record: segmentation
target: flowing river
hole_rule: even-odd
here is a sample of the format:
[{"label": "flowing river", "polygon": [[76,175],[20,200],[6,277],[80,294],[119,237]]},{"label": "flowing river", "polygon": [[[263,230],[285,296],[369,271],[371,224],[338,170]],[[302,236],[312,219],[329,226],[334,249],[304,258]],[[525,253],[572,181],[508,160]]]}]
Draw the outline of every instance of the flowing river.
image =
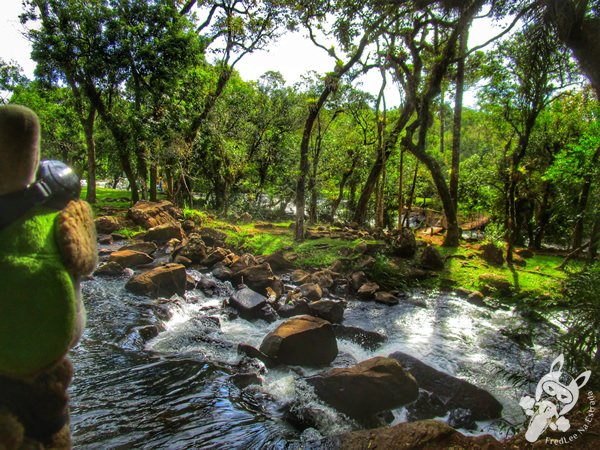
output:
[{"label": "flowing river", "polygon": [[[210,298],[198,290],[187,291],[185,299],[177,298],[158,307],[156,300],[131,294],[124,289],[125,278],[96,278],[82,284],[88,315],[87,328],[79,344],[70,352],[75,368],[75,378],[70,390],[73,435],[75,448],[158,448],[181,449],[200,448],[247,449],[312,447],[307,443],[319,437],[356,429],[358,425],[319,402],[302,380],[303,376],[318,373],[316,369],[284,368],[266,369],[243,358],[237,353],[237,344],[245,343],[258,347],[265,335],[279,324],[230,318],[220,305],[233,291],[230,284],[218,282],[218,294]],[[518,404],[521,395],[529,394],[526,387],[514,388],[498,371],[537,377],[543,373],[542,362],[556,356],[551,348],[557,334],[556,328],[545,322],[531,323],[512,311],[480,308],[452,294],[413,292],[407,302],[392,306],[349,299],[343,323],[387,335],[387,341],[374,351],[366,350],[357,344],[338,339],[339,355],[331,366],[348,366],[372,357],[400,351],[413,355],[435,368],[464,379],[491,392],[504,406],[503,417],[510,422],[519,423],[525,419]],[[282,406],[292,400],[312,405],[321,411],[319,427],[300,432],[284,420]],[[263,383],[240,388],[233,381],[232,376],[249,371],[260,372]],[[501,421],[479,423],[478,433],[488,432],[503,437]],[[148,325],[158,324],[164,331],[149,340],[143,337]],[[403,408],[394,411],[395,423],[405,420]],[[534,345],[526,345],[517,338],[531,334]],[[168,308],[170,315],[160,314]]]}]

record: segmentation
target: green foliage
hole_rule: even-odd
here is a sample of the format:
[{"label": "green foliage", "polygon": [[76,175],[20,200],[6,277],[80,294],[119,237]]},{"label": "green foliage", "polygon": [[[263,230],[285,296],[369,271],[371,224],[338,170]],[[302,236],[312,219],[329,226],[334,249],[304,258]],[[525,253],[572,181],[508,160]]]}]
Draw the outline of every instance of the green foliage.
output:
[{"label": "green foliage", "polygon": [[600,285],[600,262],[587,267],[583,270],[570,275],[565,284],[564,294],[568,302],[567,332],[562,340],[565,356],[573,368],[580,370],[584,368],[591,369],[595,375],[595,387],[600,386],[600,381],[597,374],[600,369],[600,297],[597,292]]}]

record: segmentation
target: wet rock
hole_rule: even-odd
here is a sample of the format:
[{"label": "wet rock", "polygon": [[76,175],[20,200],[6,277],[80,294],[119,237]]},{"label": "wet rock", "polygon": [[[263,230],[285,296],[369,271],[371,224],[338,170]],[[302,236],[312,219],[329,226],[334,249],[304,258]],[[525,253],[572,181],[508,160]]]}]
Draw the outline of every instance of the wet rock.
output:
[{"label": "wet rock", "polygon": [[295,299],[289,300],[281,300],[276,304],[276,308],[277,312],[280,317],[287,318],[300,315],[306,315],[310,313],[308,302],[306,299]]},{"label": "wet rock", "polygon": [[197,282],[195,278],[188,274],[187,276],[186,274],[186,290],[193,290],[196,288]]},{"label": "wet rock", "polygon": [[153,263],[154,259],[145,253],[140,252],[133,250],[120,250],[110,254],[108,261],[117,263],[124,268],[127,267],[134,267],[146,264]]},{"label": "wet rock", "polygon": [[124,274],[124,268],[118,263],[113,261],[111,262],[107,262],[100,265],[94,272],[94,276],[98,276],[115,277],[120,276]]},{"label": "wet rock", "polygon": [[319,300],[308,304],[311,315],[319,317],[332,323],[341,323],[343,320],[344,311],[346,306],[344,302],[331,300]]},{"label": "wet rock", "polygon": [[334,277],[339,278],[339,274],[336,274],[331,271],[326,269],[320,271],[314,272],[310,277],[310,282],[314,283],[318,285],[323,289],[330,289],[334,284]]},{"label": "wet rock", "polygon": [[235,292],[229,299],[229,305],[237,311],[241,317],[247,320],[254,320],[261,319],[270,322],[277,320],[277,315],[267,301],[266,297],[256,292],[248,287],[245,287]]},{"label": "wet rock", "polygon": [[135,328],[135,329],[140,336],[144,342],[146,342],[152,339],[158,335],[160,331],[158,326],[156,325],[147,325],[143,326],[140,326]]},{"label": "wet rock", "polygon": [[197,283],[196,288],[200,289],[205,295],[210,296],[215,295],[218,290],[218,286],[216,282],[206,276],[201,276]]},{"label": "wet rock", "polygon": [[178,264],[171,263],[153,269],[147,272],[134,276],[126,283],[125,288],[134,293],[153,297],[164,296],[169,297],[174,294],[185,295],[186,279],[185,266]]},{"label": "wet rock", "polygon": [[299,399],[296,399],[288,403],[287,403],[280,408],[284,420],[285,420],[301,432],[308,429],[319,429],[330,424],[333,418],[331,413],[325,410],[321,405],[314,403],[307,403]]},{"label": "wet rock", "polygon": [[153,242],[147,242],[139,241],[141,242],[136,242],[120,247],[119,250],[129,250],[141,252],[150,255],[156,251],[159,247]]},{"label": "wet rock", "polygon": [[451,427],[456,428],[461,428],[469,430],[477,430],[477,425],[473,419],[472,415],[470,410],[462,408],[458,408],[451,411],[448,418],[448,423]]},{"label": "wet rock", "polygon": [[94,221],[97,233],[100,234],[110,234],[124,227],[124,222],[123,218],[115,216],[102,216],[95,219]]},{"label": "wet rock", "polygon": [[156,202],[140,201],[128,210],[127,217],[133,221],[136,224],[148,229],[164,224],[179,225],[178,218],[182,217],[182,213],[180,209],[176,208],[171,202],[167,201]]},{"label": "wet rock", "polygon": [[231,376],[230,379],[234,385],[241,389],[243,389],[251,385],[261,385],[263,380],[261,376],[256,373],[238,373]]},{"label": "wet rock", "polygon": [[399,303],[399,301],[397,297],[389,292],[383,291],[375,292],[374,299],[376,302],[385,304],[390,305],[395,305]]},{"label": "wet rock", "polygon": [[416,268],[411,268],[406,272],[405,277],[408,280],[423,280],[429,277],[431,273],[427,271],[422,269]]},{"label": "wet rock", "polygon": [[425,269],[430,270],[442,270],[444,267],[444,261],[438,249],[431,245],[429,245],[423,249],[420,258],[420,266]]},{"label": "wet rock", "polygon": [[240,355],[241,354],[248,356],[248,357],[257,359],[264,363],[267,368],[271,368],[276,366],[279,364],[275,360],[259,350],[252,346],[248,344],[238,344],[237,351]]},{"label": "wet rock", "polygon": [[259,350],[280,363],[292,365],[319,366],[328,364],[336,358],[338,351],[337,344],[331,323],[322,319],[311,316],[298,316],[287,320],[265,337]]},{"label": "wet rock", "polygon": [[170,224],[166,223],[168,224],[163,224],[150,228],[145,235],[144,238],[145,241],[165,243],[172,239],[176,239],[180,241],[184,239],[184,234],[183,230],[179,224]]},{"label": "wet rock", "polygon": [[206,258],[201,261],[201,264],[206,267],[211,267],[218,263],[222,261],[227,257],[229,252],[221,247],[217,247],[206,256]]},{"label": "wet rock", "polygon": [[397,360],[379,356],[362,362],[349,368],[336,368],[315,376],[307,378],[307,382],[314,387],[316,393],[323,401],[352,418],[360,420],[369,418],[376,413],[400,407],[417,399],[418,393],[417,383],[411,374],[403,368]]},{"label": "wet rock", "polygon": [[357,294],[360,299],[365,300],[374,300],[375,294],[379,289],[379,285],[374,282],[366,282],[358,289]]},{"label": "wet rock", "polygon": [[474,436],[466,436],[455,430],[444,422],[432,420],[424,421],[398,424],[392,427],[386,427],[369,430],[363,430],[351,432],[325,438],[318,442],[314,443],[315,448],[366,449],[408,449],[412,450],[465,449],[474,449],[499,450],[506,447],[490,435]]},{"label": "wet rock", "polygon": [[484,261],[488,263],[493,265],[500,266],[504,263],[504,259],[502,250],[491,243],[480,246],[481,253],[480,255]]},{"label": "wet rock", "polygon": [[303,270],[297,269],[292,272],[291,277],[292,281],[295,283],[299,283],[301,284],[307,282],[311,274]]},{"label": "wet rock", "polygon": [[476,306],[483,307],[487,306],[486,305],[484,301],[484,296],[482,293],[478,291],[474,291],[469,294],[467,298],[467,301],[472,304]]},{"label": "wet rock", "polygon": [[216,278],[222,281],[227,281],[232,279],[233,275],[233,271],[229,268],[221,264],[217,264],[213,269],[211,273]]},{"label": "wet rock", "polygon": [[200,263],[206,258],[207,252],[206,246],[200,235],[196,233],[191,233],[184,244],[177,248],[173,252],[173,257],[182,256],[189,259],[194,263]]},{"label": "wet rock", "polygon": [[252,254],[246,253],[234,259],[233,263],[229,267],[233,272],[237,272],[245,269],[249,267],[258,265],[259,263],[257,259]]},{"label": "wet rock", "polygon": [[97,239],[98,244],[103,245],[109,245],[113,243],[113,239],[111,235],[106,235],[98,234]]},{"label": "wet rock", "polygon": [[499,418],[503,407],[490,393],[468,382],[439,371],[415,358],[402,352],[395,352],[389,356],[399,361],[415,378],[421,388],[430,392],[442,401],[447,411],[458,408],[463,408],[471,411],[473,420],[485,420]]},{"label": "wet rock", "polygon": [[181,225],[183,229],[186,233],[190,233],[194,231],[196,227],[196,223],[192,220],[191,219],[187,219],[183,221]]},{"label": "wet rock", "polygon": [[363,271],[359,271],[351,274],[350,278],[351,286],[354,291],[358,291],[362,285],[363,285],[368,282],[368,280],[364,272]]},{"label": "wet rock", "polygon": [[387,238],[387,244],[388,250],[392,255],[406,258],[410,258],[414,256],[417,250],[417,245],[415,237],[412,231],[407,228],[402,229],[404,230],[392,232]]},{"label": "wet rock", "polygon": [[[266,296],[275,295],[276,298],[279,298],[283,292],[283,283],[279,278],[275,277],[268,263],[265,263],[254,266],[252,266],[234,273],[231,279],[233,284],[244,284],[259,293]],[[272,293],[268,291],[272,289]]]},{"label": "wet rock", "polygon": [[213,228],[204,227],[200,229],[200,234],[203,240],[207,246],[214,247],[223,247],[225,241],[227,237],[227,234]]},{"label": "wet rock", "polygon": [[290,270],[293,268],[293,263],[284,257],[281,252],[276,252],[272,254],[265,257],[263,262],[267,262],[271,267],[273,271],[280,272]]},{"label": "wet rock", "polygon": [[190,259],[186,257],[181,255],[178,255],[173,258],[173,262],[175,263],[184,265],[186,267],[190,267],[193,265],[193,261]]},{"label": "wet rock", "polygon": [[301,296],[305,298],[311,302],[321,300],[323,293],[321,288],[318,284],[312,283],[304,283],[297,288],[301,294]]},{"label": "wet rock", "polygon": [[440,397],[430,392],[420,388],[419,391],[419,395],[417,401],[407,407],[407,417],[408,421],[414,421],[443,416],[446,414],[447,410],[446,406]]},{"label": "wet rock", "polygon": [[365,330],[357,327],[334,324],[334,332],[337,338],[344,339],[354,342],[369,350],[374,350],[388,339],[385,335],[372,331]]}]

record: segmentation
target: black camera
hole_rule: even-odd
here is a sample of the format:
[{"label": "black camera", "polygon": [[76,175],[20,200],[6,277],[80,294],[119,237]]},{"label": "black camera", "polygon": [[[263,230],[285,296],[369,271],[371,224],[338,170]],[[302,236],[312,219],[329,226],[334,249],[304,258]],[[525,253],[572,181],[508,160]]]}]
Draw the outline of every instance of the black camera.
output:
[{"label": "black camera", "polygon": [[60,161],[54,160],[45,160],[40,163],[37,173],[36,181],[23,190],[0,196],[0,228],[4,228],[35,206],[44,205],[59,210],[65,207],[69,201],[79,198],[81,189],[79,178],[71,168]]}]

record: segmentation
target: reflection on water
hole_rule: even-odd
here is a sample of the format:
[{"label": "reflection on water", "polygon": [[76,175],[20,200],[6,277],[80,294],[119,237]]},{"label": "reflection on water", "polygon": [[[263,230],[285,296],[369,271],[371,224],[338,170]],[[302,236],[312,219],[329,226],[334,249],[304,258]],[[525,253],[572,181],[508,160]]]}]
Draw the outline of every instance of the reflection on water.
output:
[{"label": "reflection on water", "polygon": [[[264,336],[280,323],[250,322],[241,319],[231,320],[219,308],[223,299],[230,295],[231,285],[219,283],[219,297],[208,298],[198,290],[188,292],[185,299],[175,299],[169,303],[172,317],[163,324],[155,315],[156,301],[125,292],[123,279],[112,280],[94,279],[84,283],[83,289],[88,311],[88,326],[80,343],[70,354],[77,371],[72,388],[72,426],[76,448],[297,448],[302,435],[282,419],[281,406],[292,401],[315,405],[320,411],[319,433],[326,435],[351,430],[356,424],[318,402],[297,372],[306,376],[318,372],[314,369],[293,370],[282,368],[268,370],[241,358],[237,351],[237,343],[247,343],[258,347]],[[494,373],[500,368],[518,373],[552,352],[548,350],[555,337],[551,327],[538,325],[535,331],[533,348],[522,348],[498,330],[528,326],[510,312],[481,309],[451,295],[413,293],[414,297],[426,301],[427,309],[407,303],[391,307],[370,302],[349,301],[344,324],[384,333],[388,338],[384,345],[374,351],[369,351],[352,342],[340,340],[337,364],[350,364],[376,356],[402,351],[418,357],[438,369],[466,379],[492,392],[504,404],[506,416],[512,420],[520,420],[519,393]],[[232,373],[259,371],[263,383],[239,390],[230,380]],[[159,325],[162,332],[145,345],[138,331],[140,326]],[[403,411],[394,411],[398,421],[403,419]]]}]

